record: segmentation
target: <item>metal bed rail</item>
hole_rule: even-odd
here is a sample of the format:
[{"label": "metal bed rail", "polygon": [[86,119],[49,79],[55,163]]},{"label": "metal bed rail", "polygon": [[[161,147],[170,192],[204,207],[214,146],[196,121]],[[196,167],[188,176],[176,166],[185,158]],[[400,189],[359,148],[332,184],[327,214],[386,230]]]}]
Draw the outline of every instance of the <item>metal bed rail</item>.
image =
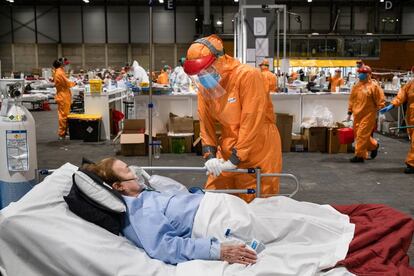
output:
[{"label": "metal bed rail", "polygon": [[[295,187],[292,193],[288,194],[276,194],[285,196],[292,197],[297,194],[300,189],[300,183],[298,179],[295,175],[291,174],[283,173],[262,173],[260,168],[250,168],[246,169],[225,170],[224,172],[244,173],[256,175],[256,189],[233,189],[217,190],[203,189],[203,191],[212,192],[236,193],[245,194],[256,194],[256,197],[269,196],[273,195],[263,194],[261,193],[262,181],[262,177],[275,177],[288,178],[292,179],[295,183]],[[205,167],[147,167],[143,166],[142,169],[146,171],[173,171],[196,172],[205,172],[207,171]]]},{"label": "metal bed rail", "polygon": [[[291,174],[283,173],[262,173],[260,168],[248,168],[250,169],[245,169],[225,170],[224,172],[255,174],[256,176],[256,189],[220,189],[216,190],[208,189],[201,189],[205,192],[225,193],[234,194],[255,194],[259,198],[263,196],[275,196],[275,195],[292,197],[296,195],[300,189],[300,183],[298,179],[295,175]],[[261,194],[262,180],[263,177],[272,177],[289,178],[293,180],[295,185],[294,191],[289,194]],[[141,167],[144,171],[159,171],[182,172],[207,172],[207,169],[204,167],[170,167],[156,166],[148,167],[145,166]],[[38,169],[36,175],[38,181],[41,175],[48,175],[54,172],[56,169]]]}]

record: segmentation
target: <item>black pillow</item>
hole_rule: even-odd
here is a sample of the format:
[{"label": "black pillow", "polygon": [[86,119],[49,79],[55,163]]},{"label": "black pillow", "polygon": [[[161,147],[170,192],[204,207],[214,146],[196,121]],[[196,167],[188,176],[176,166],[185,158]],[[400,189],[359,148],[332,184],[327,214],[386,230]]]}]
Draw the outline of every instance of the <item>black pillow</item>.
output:
[{"label": "black pillow", "polygon": [[[68,205],[70,210],[77,215],[82,218],[101,227],[118,236],[123,227],[125,212],[118,212],[102,205],[93,200],[80,190],[75,181],[75,173],[72,177],[73,183],[72,188],[67,196],[64,196],[64,199]],[[80,169],[79,170],[91,178],[96,183],[103,187],[122,201],[124,201],[121,195],[115,190],[108,188],[100,178],[95,174],[86,170]]]}]

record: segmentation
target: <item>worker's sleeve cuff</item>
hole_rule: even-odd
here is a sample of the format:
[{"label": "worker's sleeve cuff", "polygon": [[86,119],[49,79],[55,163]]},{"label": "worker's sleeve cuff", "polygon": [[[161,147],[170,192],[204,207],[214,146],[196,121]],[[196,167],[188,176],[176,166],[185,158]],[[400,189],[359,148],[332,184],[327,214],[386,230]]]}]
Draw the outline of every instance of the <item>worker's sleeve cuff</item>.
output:
[{"label": "worker's sleeve cuff", "polygon": [[220,243],[216,238],[212,238],[211,240],[210,253],[210,260],[218,260],[220,259],[221,247]]},{"label": "worker's sleeve cuff", "polygon": [[211,158],[216,158],[217,148],[218,147],[213,146],[205,145],[207,146],[203,146],[202,149],[203,157],[208,160],[213,159]]},{"label": "worker's sleeve cuff", "polygon": [[237,155],[237,151],[234,147],[232,150],[232,153],[229,159],[232,164],[236,165],[236,166],[240,164],[241,160],[240,159]]},{"label": "worker's sleeve cuff", "polygon": [[347,114],[349,115],[352,115],[352,112],[350,111],[349,110]]}]

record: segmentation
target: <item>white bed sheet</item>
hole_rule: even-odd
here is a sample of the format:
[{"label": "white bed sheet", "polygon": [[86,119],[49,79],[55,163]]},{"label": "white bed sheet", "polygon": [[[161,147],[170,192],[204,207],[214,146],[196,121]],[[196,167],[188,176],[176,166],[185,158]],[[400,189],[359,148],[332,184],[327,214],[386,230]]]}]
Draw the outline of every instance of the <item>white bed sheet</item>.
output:
[{"label": "white bed sheet", "polygon": [[[225,194],[218,194],[206,193],[200,205],[195,218],[192,236],[195,238],[213,236],[222,242],[238,242],[247,241],[256,238],[266,244],[266,249],[258,255],[258,260],[256,264],[248,267],[241,265],[229,265],[224,262],[193,261],[185,263],[177,267],[177,276],[189,275],[191,271],[195,271],[204,265],[206,268],[197,272],[198,276],[223,275],[241,275],[245,276],[254,275],[287,275],[296,276],[326,275],[321,271],[332,267],[346,256],[349,244],[352,240],[354,232],[354,224],[349,222],[349,217],[338,212],[329,205],[321,205],[305,202],[299,202],[283,196],[255,200],[249,204],[236,197]],[[350,275],[342,273],[346,270],[331,271],[329,275]],[[226,229],[231,229],[231,237],[225,237]]]},{"label": "white bed sheet", "polygon": [[48,96],[44,94],[38,93],[34,94],[23,94],[22,96],[22,100],[25,101],[31,102],[44,101],[48,100]]},{"label": "white bed sheet", "polygon": [[[4,276],[25,275],[60,275],[96,275],[103,276],[126,275],[164,276],[168,275],[185,276],[195,275],[199,276],[256,275],[295,275],[285,274],[286,270],[277,268],[277,248],[271,244],[259,257],[259,265],[247,267],[239,265],[230,265],[226,262],[197,260],[180,264],[176,267],[148,257],[146,253],[124,238],[112,234],[105,230],[78,217],[69,210],[62,196],[68,194],[72,184],[71,176],[77,167],[68,163],[60,168],[33,189],[19,201],[12,204],[0,211],[0,271]],[[275,210],[268,205],[275,203],[267,200],[259,200],[250,207],[263,215],[270,214]],[[343,268],[339,268],[326,273],[316,273],[311,275],[338,276],[349,276],[353,275]],[[201,223],[197,222],[195,231],[199,231],[206,224],[206,232],[214,230],[208,226],[210,222],[205,220]],[[236,222],[243,214],[236,213]],[[224,218],[219,216],[215,223]],[[340,249],[342,255],[347,249]],[[263,258],[262,254],[269,255]]]},{"label": "white bed sheet", "polygon": [[174,275],[176,267],[149,258],[144,251],[138,248],[123,237],[116,236],[105,230],[78,217],[69,210],[62,196],[68,194],[72,184],[71,175],[78,168],[70,164],[65,164],[33,189],[20,200],[12,204],[0,211],[0,266],[4,269],[2,273],[8,276],[23,275],[27,276],[36,275],[78,275],[106,275],[110,276],[119,275],[152,275],[157,276]]}]

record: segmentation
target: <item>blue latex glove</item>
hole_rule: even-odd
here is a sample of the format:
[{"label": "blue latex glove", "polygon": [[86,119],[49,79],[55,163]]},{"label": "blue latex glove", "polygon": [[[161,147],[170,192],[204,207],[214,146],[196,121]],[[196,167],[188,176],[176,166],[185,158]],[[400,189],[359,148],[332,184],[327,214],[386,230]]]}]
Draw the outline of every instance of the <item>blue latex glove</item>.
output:
[{"label": "blue latex glove", "polygon": [[394,108],[394,105],[392,104],[389,105],[379,110],[380,113],[383,114],[387,112],[388,112]]}]

